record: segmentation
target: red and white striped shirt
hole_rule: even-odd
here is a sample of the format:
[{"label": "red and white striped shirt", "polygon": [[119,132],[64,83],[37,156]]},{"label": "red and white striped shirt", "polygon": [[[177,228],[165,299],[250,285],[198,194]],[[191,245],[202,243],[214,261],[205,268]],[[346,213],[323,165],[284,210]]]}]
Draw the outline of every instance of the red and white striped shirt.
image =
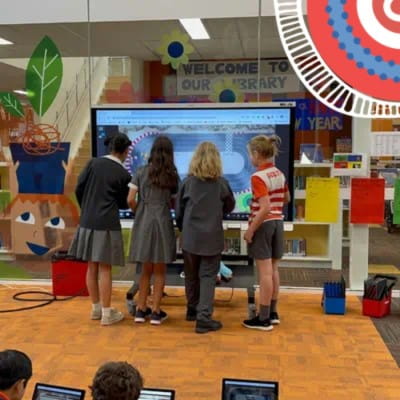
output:
[{"label": "red and white striped shirt", "polygon": [[260,197],[269,196],[270,206],[270,211],[264,221],[273,220],[279,220],[283,219],[283,209],[285,201],[285,196],[288,191],[285,177],[283,173],[270,162],[259,167],[257,171],[252,175],[251,180],[252,193],[253,195],[251,206],[251,213],[249,219],[250,224],[258,213],[260,208],[259,201]]}]

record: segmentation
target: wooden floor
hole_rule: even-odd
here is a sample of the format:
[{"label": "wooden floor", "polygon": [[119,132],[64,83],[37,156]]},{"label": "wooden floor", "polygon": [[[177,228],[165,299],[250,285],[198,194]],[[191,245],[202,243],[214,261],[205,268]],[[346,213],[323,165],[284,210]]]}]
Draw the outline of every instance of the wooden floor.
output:
[{"label": "wooden floor", "polygon": [[[232,303],[217,303],[215,316],[223,321],[224,329],[220,332],[197,336],[193,331],[193,324],[183,320],[184,298],[167,298],[164,307],[171,317],[162,327],[135,326],[131,318],[116,326],[101,328],[98,323],[88,320],[89,303],[87,299],[76,299],[66,302],[61,302],[33,311],[0,315],[0,348],[18,348],[28,353],[34,361],[34,377],[29,386],[26,399],[30,399],[32,387],[36,381],[87,388],[98,366],[109,360],[126,360],[137,366],[145,377],[147,387],[174,388],[177,392],[177,400],[219,400],[222,377],[279,380],[281,387],[280,400],[338,400],[398,400],[400,395],[400,371],[370,319],[360,316],[360,301],[355,297],[348,298],[348,312],[346,316],[324,316],[320,310],[320,295],[282,294],[280,304],[283,324],[272,332],[251,331],[241,327],[240,322],[246,315],[245,293],[236,291]],[[10,300],[16,290],[0,288],[1,309],[21,305]],[[125,309],[124,290],[116,290],[114,297],[116,306]],[[218,291],[218,299],[229,299],[229,291]]]}]

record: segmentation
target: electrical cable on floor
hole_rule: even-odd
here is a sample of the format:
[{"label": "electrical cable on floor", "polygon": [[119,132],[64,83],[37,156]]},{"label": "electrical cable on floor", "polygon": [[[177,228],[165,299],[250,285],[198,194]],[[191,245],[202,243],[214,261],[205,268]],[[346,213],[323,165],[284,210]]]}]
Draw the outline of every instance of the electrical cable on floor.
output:
[{"label": "electrical cable on floor", "polygon": [[[63,298],[59,298],[55,295],[51,293],[42,291],[23,291],[17,293],[13,295],[13,300],[17,301],[26,302],[41,303],[30,306],[11,309],[0,310],[0,314],[3,313],[8,313],[26,311],[41,308],[51,304],[58,301],[68,301],[80,295],[78,294],[75,296],[71,296]],[[50,298],[25,298],[21,296],[34,295],[48,296]]]}]

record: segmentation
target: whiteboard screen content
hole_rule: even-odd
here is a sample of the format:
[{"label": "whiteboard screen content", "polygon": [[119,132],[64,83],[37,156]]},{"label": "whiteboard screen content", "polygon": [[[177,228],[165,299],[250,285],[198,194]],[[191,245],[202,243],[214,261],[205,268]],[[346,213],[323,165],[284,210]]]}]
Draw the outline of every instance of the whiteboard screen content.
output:
[{"label": "whiteboard screen content", "polygon": [[[281,140],[280,152],[275,164],[285,174],[290,190],[293,185],[294,129],[294,108],[289,105],[282,106],[278,103],[262,103],[255,106],[245,105],[238,107],[206,107],[193,104],[189,105],[169,105],[165,107],[138,106],[127,108],[96,108],[92,110],[92,123],[93,157],[104,156],[107,151],[103,141],[118,132],[126,133],[132,142],[129,155],[125,163],[125,168],[133,175],[139,166],[147,164],[152,144],[158,135],[167,135],[173,143],[175,161],[181,180],[187,175],[191,158],[196,147],[203,141],[213,142],[219,150],[222,158],[224,176],[229,182],[235,195],[236,203],[235,211],[225,218],[243,220],[248,219],[249,207],[252,195],[250,182],[251,176],[255,171],[248,156],[247,144],[254,137],[261,134],[279,136]],[[286,207],[285,220],[292,220],[292,207]],[[127,212],[124,217],[130,217]]]}]

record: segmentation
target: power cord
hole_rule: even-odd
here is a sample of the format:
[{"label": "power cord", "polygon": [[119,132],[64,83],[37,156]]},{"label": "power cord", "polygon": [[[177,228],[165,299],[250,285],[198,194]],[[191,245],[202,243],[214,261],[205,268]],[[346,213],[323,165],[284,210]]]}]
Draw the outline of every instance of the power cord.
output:
[{"label": "power cord", "polygon": [[[67,301],[79,296],[79,294],[63,298],[59,298],[55,295],[49,292],[39,291],[22,291],[24,292],[19,292],[13,295],[13,300],[23,302],[40,303],[35,305],[30,306],[11,309],[0,310],[0,313],[8,313],[26,311],[41,308],[49,305],[55,302],[60,301]],[[30,298],[32,297],[26,298],[22,296],[37,295],[46,296],[50,298]]]}]

